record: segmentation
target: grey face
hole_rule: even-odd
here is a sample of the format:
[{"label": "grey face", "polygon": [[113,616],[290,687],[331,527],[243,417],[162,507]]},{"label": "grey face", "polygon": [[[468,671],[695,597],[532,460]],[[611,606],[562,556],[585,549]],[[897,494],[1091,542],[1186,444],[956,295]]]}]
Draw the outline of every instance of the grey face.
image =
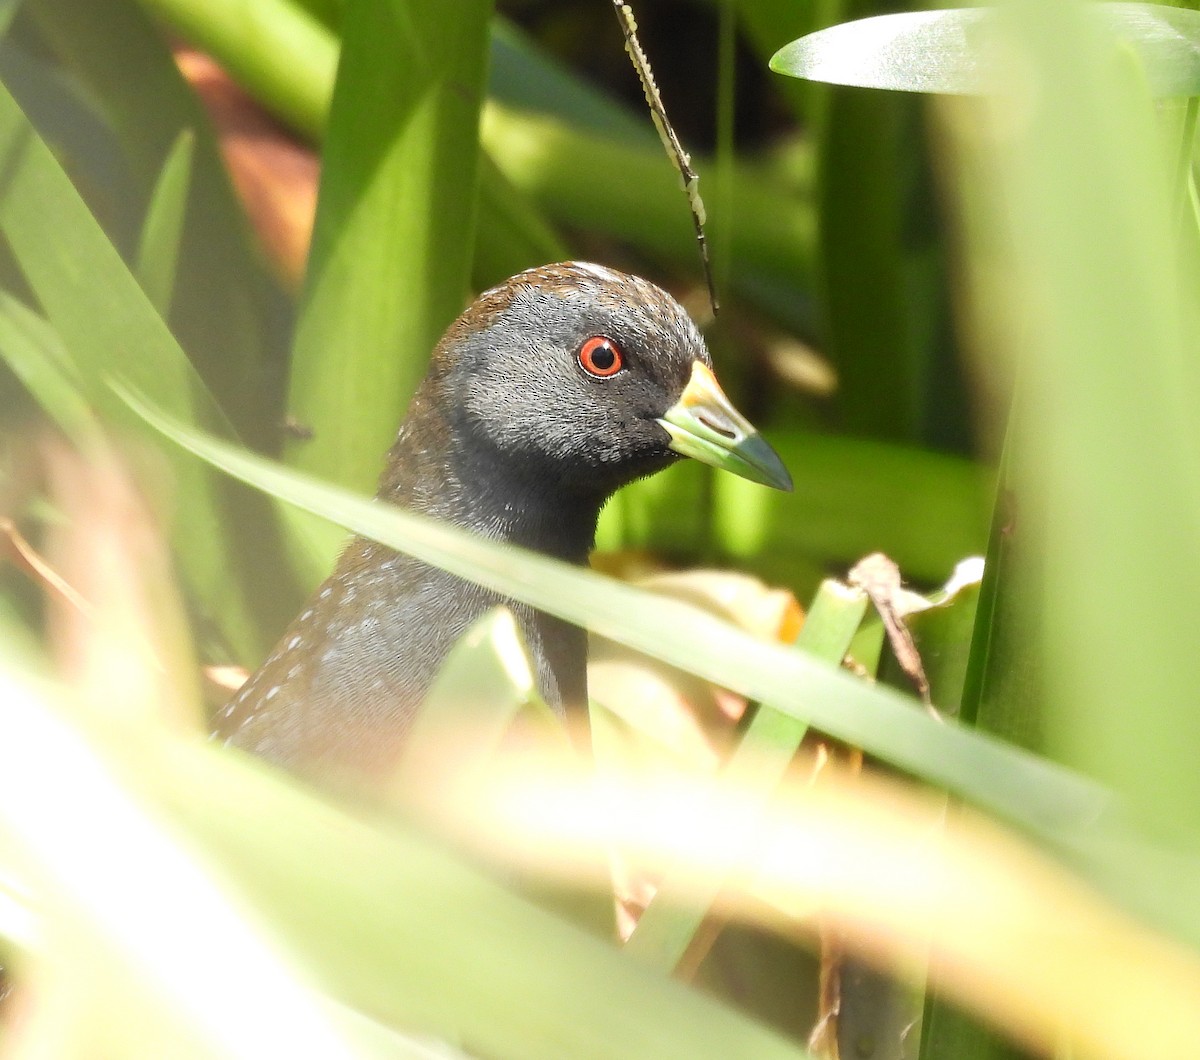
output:
[{"label": "grey face", "polygon": [[[459,370],[454,372],[457,402],[472,434],[523,466],[585,491],[603,493],[676,459],[669,447],[671,438],[658,421],[680,399],[696,361],[711,364],[704,342],[689,317],[673,298],[649,282],[591,265],[569,265],[536,270],[508,282],[505,302],[460,337]],[[611,342],[581,362],[581,352],[598,336]]]}]

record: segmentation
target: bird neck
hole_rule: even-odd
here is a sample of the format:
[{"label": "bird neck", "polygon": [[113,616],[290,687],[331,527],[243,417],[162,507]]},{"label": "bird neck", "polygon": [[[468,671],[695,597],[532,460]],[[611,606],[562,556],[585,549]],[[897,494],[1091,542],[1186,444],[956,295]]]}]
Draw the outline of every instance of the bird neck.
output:
[{"label": "bird neck", "polygon": [[577,564],[585,564],[594,541],[599,512],[606,498],[567,494],[545,469],[503,457],[461,428],[454,429],[439,404],[420,391],[390,452],[377,496],[402,507],[453,523],[487,537],[528,548]]}]

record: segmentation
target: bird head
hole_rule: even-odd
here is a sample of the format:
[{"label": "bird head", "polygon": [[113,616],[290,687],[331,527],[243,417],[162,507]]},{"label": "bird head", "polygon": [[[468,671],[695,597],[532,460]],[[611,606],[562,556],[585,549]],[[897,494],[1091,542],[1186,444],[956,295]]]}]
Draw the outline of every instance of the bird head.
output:
[{"label": "bird head", "polygon": [[686,311],[667,292],[642,279],[588,263],[565,263],[529,270],[484,293],[450,329],[435,354],[432,376],[453,392],[447,396],[463,430],[511,466],[517,464],[574,492],[601,497],[686,455],[774,488],[791,489],[791,479],[777,455],[732,405],[715,379],[705,343]]}]

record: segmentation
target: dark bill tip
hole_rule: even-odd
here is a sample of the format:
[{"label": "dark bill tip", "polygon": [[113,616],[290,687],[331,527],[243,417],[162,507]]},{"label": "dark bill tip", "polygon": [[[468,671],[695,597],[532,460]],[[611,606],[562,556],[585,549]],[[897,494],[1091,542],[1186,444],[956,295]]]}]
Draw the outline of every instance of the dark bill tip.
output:
[{"label": "dark bill tip", "polygon": [[673,451],[755,482],[789,493],[793,488],[791,477],[778,455],[751,424],[739,413],[726,396],[709,368],[699,361],[693,363],[691,378],[676,404],[658,421],[671,437],[670,447]]}]

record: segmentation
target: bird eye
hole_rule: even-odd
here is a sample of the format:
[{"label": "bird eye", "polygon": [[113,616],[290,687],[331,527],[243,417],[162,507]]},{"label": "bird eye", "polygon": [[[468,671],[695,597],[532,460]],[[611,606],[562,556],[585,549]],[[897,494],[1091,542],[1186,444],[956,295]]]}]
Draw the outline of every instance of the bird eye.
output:
[{"label": "bird eye", "polygon": [[624,367],[624,356],[618,345],[606,336],[593,336],[585,341],[578,352],[577,359],[583,370],[594,377],[607,378],[616,374]]}]

